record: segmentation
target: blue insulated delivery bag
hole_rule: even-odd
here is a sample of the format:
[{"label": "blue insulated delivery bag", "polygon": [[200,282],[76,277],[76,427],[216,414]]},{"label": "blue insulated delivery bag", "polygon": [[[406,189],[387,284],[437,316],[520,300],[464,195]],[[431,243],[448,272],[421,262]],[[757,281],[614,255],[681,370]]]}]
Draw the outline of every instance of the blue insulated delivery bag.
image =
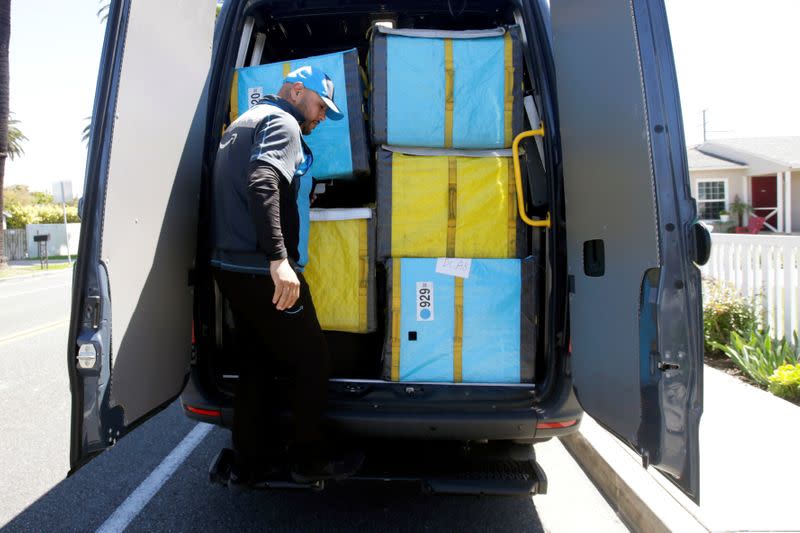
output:
[{"label": "blue insulated delivery bag", "polygon": [[533,379],[536,339],[537,270],[534,259],[459,259],[404,258],[387,260],[388,304],[387,333],[383,356],[383,379],[402,382],[491,383],[530,383]]},{"label": "blue insulated delivery bag", "polygon": [[357,50],[353,50],[312,57],[236,69],[231,88],[231,106],[230,121],[234,120],[266,95],[278,93],[286,74],[306,64],[318,68],[330,76],[334,83],[334,100],[345,117],[338,121],[325,120],[305,139],[314,154],[314,162],[310,172],[313,177],[322,180],[334,179],[345,180],[369,175],[369,148],[367,142],[363,110],[363,86],[360,75]]},{"label": "blue insulated delivery bag", "polygon": [[373,143],[378,144],[440,148],[487,149],[510,147],[514,138],[523,128],[522,76],[523,70],[519,26],[490,30],[458,31],[393,29],[376,27],[372,38],[369,62],[371,83],[370,114]]}]

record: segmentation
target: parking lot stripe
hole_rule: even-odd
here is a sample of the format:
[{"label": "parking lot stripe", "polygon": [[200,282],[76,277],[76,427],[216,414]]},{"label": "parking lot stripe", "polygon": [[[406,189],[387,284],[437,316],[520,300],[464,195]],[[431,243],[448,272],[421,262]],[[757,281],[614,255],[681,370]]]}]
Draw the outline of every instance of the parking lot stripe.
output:
[{"label": "parking lot stripe", "polygon": [[203,422],[197,424],[144,481],[139,485],[101,526],[97,529],[97,533],[103,533],[122,532],[147,504],[150,500],[170,478],[177,469],[207,435],[214,426]]}]

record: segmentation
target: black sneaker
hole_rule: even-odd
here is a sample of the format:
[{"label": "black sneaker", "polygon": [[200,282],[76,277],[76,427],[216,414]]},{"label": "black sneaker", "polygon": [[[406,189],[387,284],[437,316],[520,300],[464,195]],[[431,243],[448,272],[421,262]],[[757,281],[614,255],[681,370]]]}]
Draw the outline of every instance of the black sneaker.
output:
[{"label": "black sneaker", "polygon": [[309,459],[297,462],[292,465],[291,472],[291,477],[295,482],[306,484],[318,481],[331,480],[341,480],[351,476],[357,472],[363,464],[365,456],[361,451],[351,451],[323,458]]}]

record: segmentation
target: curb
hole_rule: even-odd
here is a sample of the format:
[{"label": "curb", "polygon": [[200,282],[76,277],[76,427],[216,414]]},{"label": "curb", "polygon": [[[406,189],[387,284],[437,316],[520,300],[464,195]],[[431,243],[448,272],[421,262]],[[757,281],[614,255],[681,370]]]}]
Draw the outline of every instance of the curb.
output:
[{"label": "curb", "polygon": [[641,466],[641,462],[613,436],[584,414],[579,431],[560,439],[564,446],[606,498],[614,509],[631,530],[651,533],[676,531],[705,533],[709,531]]}]

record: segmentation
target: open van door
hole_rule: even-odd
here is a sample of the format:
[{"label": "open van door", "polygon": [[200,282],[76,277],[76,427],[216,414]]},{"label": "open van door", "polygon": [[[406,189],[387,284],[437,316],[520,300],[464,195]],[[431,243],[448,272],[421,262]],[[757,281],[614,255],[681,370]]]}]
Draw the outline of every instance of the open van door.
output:
[{"label": "open van door", "polygon": [[182,390],[188,370],[191,348],[192,296],[188,281],[195,254],[198,201],[206,112],[206,87],[209,70],[216,1],[210,0],[115,0],[111,4],[95,99],[84,194],[79,258],[74,280],[68,354],[72,404],[71,435],[71,466],[73,471],[160,408],[169,404]]},{"label": "open van door", "polygon": [[707,232],[696,225],[696,205],[691,197],[677,81],[663,0],[560,0],[552,3],[551,12],[565,190],[570,296],[571,361],[576,392],[584,410],[643,456],[643,462],[661,470],[695,501],[699,498],[699,459],[698,430],[702,407],[702,313],[700,272],[696,265],[707,260]]}]

